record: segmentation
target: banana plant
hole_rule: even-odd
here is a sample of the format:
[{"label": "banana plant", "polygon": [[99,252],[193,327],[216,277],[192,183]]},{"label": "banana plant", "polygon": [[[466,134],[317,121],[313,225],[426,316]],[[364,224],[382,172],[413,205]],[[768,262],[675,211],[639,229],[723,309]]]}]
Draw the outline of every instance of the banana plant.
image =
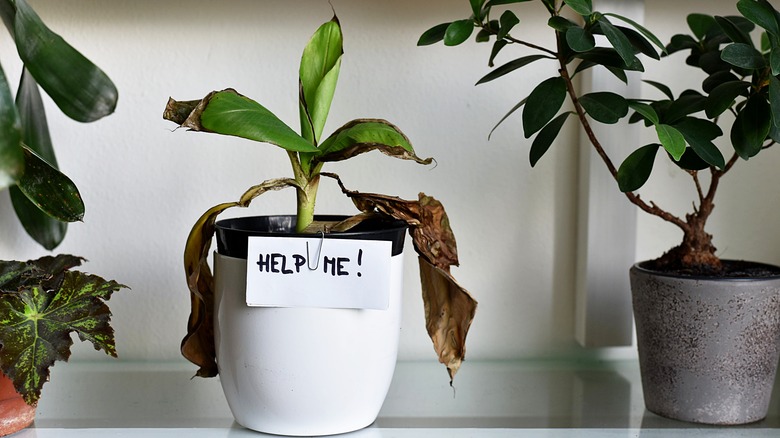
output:
[{"label": "banana plant", "polygon": [[0,16],[14,41],[23,67],[15,100],[12,94],[5,74],[0,67],[0,190],[8,188],[14,209],[26,232],[46,249],[55,249],[64,238],[68,222],[81,221],[84,215],[85,207],[77,187],[69,177],[59,172],[39,87],[47,93],[62,112],[70,118],[80,122],[92,122],[112,113],[116,106],[118,94],[116,88],[106,74],[58,35],[49,29],[25,0],[0,0]]},{"label": "banana plant", "polygon": [[[179,101],[170,98],[162,117],[190,130],[234,136],[277,146],[287,153],[292,167],[292,178],[278,178],[265,181],[247,190],[238,201],[220,204],[210,209],[199,218],[189,235],[185,250],[185,269],[192,305],[187,334],[182,344],[182,354],[200,367],[198,376],[209,377],[216,375],[211,309],[213,301],[213,277],[206,261],[217,215],[231,207],[246,207],[258,196],[268,191],[292,187],[297,193],[297,232],[326,232],[344,230],[373,215],[389,216],[407,222],[420,257],[428,329],[441,362],[446,365],[452,378],[465,354],[465,338],[476,308],[476,301],[450,276],[449,267],[458,263],[455,242],[444,209],[438,201],[422,194],[416,201],[350,191],[344,187],[337,175],[321,172],[325,163],[345,160],[370,151],[377,151],[392,157],[429,165],[434,160],[418,158],[406,134],[386,120],[363,118],[349,121],[324,138],[323,132],[334,95],[343,57],[343,37],[339,20],[335,17],[318,28],[304,49],[299,68],[299,96],[300,134],[262,105],[232,89],[211,92],[201,100]],[[337,180],[343,191],[363,213],[337,224],[324,225],[313,222],[318,187],[323,176]]]}]

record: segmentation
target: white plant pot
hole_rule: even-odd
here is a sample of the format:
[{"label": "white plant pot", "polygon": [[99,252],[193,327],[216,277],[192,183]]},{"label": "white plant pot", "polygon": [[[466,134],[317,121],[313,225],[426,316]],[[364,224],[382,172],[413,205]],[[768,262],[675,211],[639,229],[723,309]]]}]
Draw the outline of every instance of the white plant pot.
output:
[{"label": "white plant pot", "polygon": [[389,305],[387,310],[304,308],[247,307],[246,302],[246,260],[215,253],[215,341],[220,380],[230,408],[237,422],[247,428],[271,434],[303,436],[340,434],[367,427],[375,421],[391,383],[397,356],[401,317],[403,254],[392,256]]}]

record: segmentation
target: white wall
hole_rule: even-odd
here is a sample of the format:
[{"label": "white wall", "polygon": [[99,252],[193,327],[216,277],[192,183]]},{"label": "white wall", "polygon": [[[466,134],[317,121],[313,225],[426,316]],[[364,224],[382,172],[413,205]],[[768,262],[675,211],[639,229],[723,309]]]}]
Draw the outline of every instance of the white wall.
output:
[{"label": "white wall", "polygon": [[[237,198],[246,187],[265,179],[290,174],[285,154],[271,146],[215,136],[177,131],[160,117],[167,98],[196,99],[213,90],[231,86],[261,102],[294,127],[297,123],[297,68],[301,50],[317,25],[331,18],[331,7],[323,0],[277,2],[188,0],[182,1],[29,0],[46,22],[105,70],[119,87],[120,99],[116,114],[94,124],[83,126],[60,115],[52,105],[49,116],[60,165],[77,183],[88,207],[84,223],[72,225],[64,244],[56,251],[82,255],[90,260],[85,269],[132,286],[111,300],[120,356],[124,360],[181,360],[177,349],[184,333],[189,302],[181,264],[181,251],[192,222],[209,206]],[[414,198],[421,190],[445,202],[459,245],[462,266],[453,272],[481,303],[468,340],[468,357],[487,359],[582,354],[573,339],[574,271],[576,217],[576,130],[566,131],[549,154],[532,170],[527,159],[530,144],[520,134],[518,113],[487,140],[487,133],[509,108],[529,93],[531,83],[555,74],[554,66],[540,64],[511,79],[474,87],[476,80],[486,73],[489,46],[470,43],[457,48],[415,46],[419,34],[432,25],[468,15],[467,1],[377,1],[333,0],[345,33],[345,58],[328,130],[358,116],[390,119],[407,133],[421,156],[435,156],[439,165],[432,169],[374,154],[330,166],[352,188]],[[754,194],[755,185],[725,184],[713,230],[748,223],[742,231],[771,230],[778,212],[771,163],[759,163],[767,190]],[[436,360],[424,328],[415,256],[409,247],[401,354],[404,359]],[[6,192],[0,195],[0,259],[28,259],[46,254],[25,235],[13,214]],[[765,242],[772,238],[727,232],[717,243],[735,257],[753,248],[763,260],[780,262],[780,254]],[[675,234],[652,219],[641,218],[639,258],[652,257],[675,242]],[[294,205],[292,191],[263,196],[249,214],[289,213]],[[321,213],[347,213],[353,209],[332,184],[325,183],[317,205]],[[650,27],[682,20],[675,3],[652,0],[647,15]],[[550,42],[541,5],[524,5],[521,26]],[[20,70],[8,37],[0,39],[0,60],[12,81]],[[78,346],[75,360],[95,360],[101,355]],[[655,192],[677,191],[674,179],[652,186]],[[749,205],[762,207],[761,215],[742,215],[738,210]],[[713,8],[729,0],[695,2]],[[507,51],[501,62],[521,55]]]}]

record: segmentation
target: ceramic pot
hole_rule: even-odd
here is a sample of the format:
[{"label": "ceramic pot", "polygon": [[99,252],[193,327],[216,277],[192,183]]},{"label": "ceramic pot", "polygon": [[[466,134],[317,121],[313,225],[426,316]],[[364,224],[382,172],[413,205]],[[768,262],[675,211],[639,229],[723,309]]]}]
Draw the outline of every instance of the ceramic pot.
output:
[{"label": "ceramic pot", "polygon": [[15,390],[12,381],[0,372],[0,436],[8,435],[18,431],[27,427],[32,423],[35,417],[35,407],[27,405],[21,396]]},{"label": "ceramic pot", "polygon": [[[698,423],[728,425],[743,424],[761,420],[766,416],[777,368],[780,349],[780,275],[763,278],[702,278],[671,275],[650,271],[640,263],[631,267],[630,274],[641,372],[645,403],[648,410],[665,417]],[[779,272],[777,267],[767,267]]]},{"label": "ceramic pot", "polygon": [[294,228],[294,217],[276,216],[220,221],[217,225],[218,252],[215,256],[215,341],[220,380],[230,408],[237,422],[245,427],[262,432],[281,435],[328,435],[348,432],[367,427],[375,421],[391,383],[397,356],[401,318],[402,250],[406,226],[402,223],[378,224],[332,237],[339,238],[392,240],[393,244],[389,305],[387,310],[309,308],[248,307],[245,300],[246,280],[246,239],[248,235],[289,235]]}]

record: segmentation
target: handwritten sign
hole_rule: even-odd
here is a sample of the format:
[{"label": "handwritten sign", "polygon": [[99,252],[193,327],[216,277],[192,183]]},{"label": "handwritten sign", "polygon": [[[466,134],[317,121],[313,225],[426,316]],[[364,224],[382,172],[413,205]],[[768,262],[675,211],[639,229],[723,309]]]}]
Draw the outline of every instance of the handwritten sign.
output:
[{"label": "handwritten sign", "polygon": [[390,241],[287,237],[249,237],[248,244],[246,302],[248,306],[263,307],[313,307],[322,308],[387,309],[389,300],[390,263],[392,246]]}]

